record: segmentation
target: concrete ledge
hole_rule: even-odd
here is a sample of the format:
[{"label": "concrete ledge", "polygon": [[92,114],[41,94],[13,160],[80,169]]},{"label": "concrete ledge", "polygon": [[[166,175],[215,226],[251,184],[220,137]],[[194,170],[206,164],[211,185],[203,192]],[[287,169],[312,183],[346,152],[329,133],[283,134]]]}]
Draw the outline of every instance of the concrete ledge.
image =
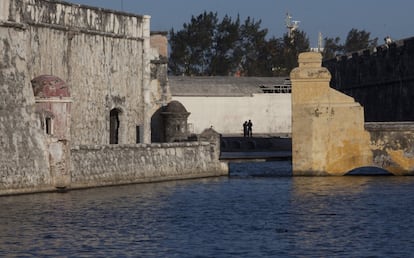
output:
[{"label": "concrete ledge", "polygon": [[104,187],[109,186],[115,186],[135,184],[160,182],[180,180],[196,179],[213,177],[228,176],[228,172],[225,172],[217,170],[217,171],[189,174],[184,174],[171,176],[153,177],[133,178],[120,180],[116,182],[103,182],[81,183],[75,183],[70,186],[67,190],[74,190],[92,188]]},{"label": "concrete ledge", "polygon": [[161,148],[166,148],[187,147],[207,146],[211,144],[209,142],[199,141],[195,141],[193,142],[183,142],[163,143],[141,144],[117,144],[95,145],[81,145],[73,146],[72,145],[71,150],[93,150],[114,149],[123,149],[130,148],[135,149],[156,148],[154,149]]},{"label": "concrete ledge", "polygon": [[0,192],[0,197],[3,196],[18,195],[27,194],[52,192],[57,192],[60,190],[55,187],[51,186],[42,186],[38,187],[23,188],[5,189],[1,189]]},{"label": "concrete ledge", "polygon": [[369,122],[365,123],[365,129],[369,131],[414,131],[414,122]]}]

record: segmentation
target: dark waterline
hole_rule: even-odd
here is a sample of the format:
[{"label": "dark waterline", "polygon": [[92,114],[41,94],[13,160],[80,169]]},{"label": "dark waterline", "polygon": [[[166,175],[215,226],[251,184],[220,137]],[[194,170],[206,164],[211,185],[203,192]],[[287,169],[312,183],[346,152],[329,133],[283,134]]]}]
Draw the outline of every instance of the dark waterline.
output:
[{"label": "dark waterline", "polygon": [[269,177],[254,177],[242,170],[230,177],[146,184],[73,191],[63,194],[54,193],[18,196],[0,198],[0,257],[40,257],[213,257],[410,257],[414,251],[414,177]]}]

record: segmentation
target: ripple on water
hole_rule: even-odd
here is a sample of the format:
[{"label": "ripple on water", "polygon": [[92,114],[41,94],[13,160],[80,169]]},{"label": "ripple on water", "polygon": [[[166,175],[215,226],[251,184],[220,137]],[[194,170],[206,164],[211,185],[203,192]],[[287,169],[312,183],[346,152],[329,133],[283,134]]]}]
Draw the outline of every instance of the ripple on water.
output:
[{"label": "ripple on water", "polygon": [[414,250],[414,197],[414,177],[253,177],[237,176],[114,187],[69,192],[64,194],[47,194],[29,195],[0,198],[0,256],[50,256],[117,257],[121,256],[148,257],[294,257],[302,256],[335,257],[374,256],[383,257],[409,257]]}]

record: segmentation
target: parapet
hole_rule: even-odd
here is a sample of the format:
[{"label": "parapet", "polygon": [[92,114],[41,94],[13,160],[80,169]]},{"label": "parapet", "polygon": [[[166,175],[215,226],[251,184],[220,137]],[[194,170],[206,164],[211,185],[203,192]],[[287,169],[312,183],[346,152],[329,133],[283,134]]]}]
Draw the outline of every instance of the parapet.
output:
[{"label": "parapet", "polygon": [[149,35],[144,35],[149,24],[150,16],[146,15],[138,15],[100,8],[58,1],[53,1],[39,0],[35,1],[27,0],[1,0],[0,7],[0,22],[9,24],[27,24],[33,26],[49,27],[60,30],[74,30],[85,33],[92,33],[124,38],[136,38],[149,37]]}]

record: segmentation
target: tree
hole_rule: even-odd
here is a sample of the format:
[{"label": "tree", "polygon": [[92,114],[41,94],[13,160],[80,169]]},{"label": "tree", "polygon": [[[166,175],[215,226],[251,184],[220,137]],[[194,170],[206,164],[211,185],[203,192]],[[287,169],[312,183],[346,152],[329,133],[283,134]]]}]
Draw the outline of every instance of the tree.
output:
[{"label": "tree", "polygon": [[169,67],[170,71],[174,74],[199,75],[204,75],[210,66],[211,61],[213,40],[218,20],[217,13],[205,12],[196,17],[192,16],[191,23],[184,23],[182,31],[175,32],[172,28],[170,32],[170,43],[171,51]]},{"label": "tree", "polygon": [[260,76],[262,71],[265,67],[265,60],[262,59],[267,58],[263,52],[266,47],[266,41],[267,29],[260,29],[261,21],[255,22],[252,18],[248,17],[240,28],[240,38],[238,41],[236,53],[241,59],[240,66],[243,73],[247,76]]},{"label": "tree", "polygon": [[217,14],[205,12],[196,17],[192,16],[190,24],[185,23],[182,30],[176,32],[171,28],[169,43],[170,41],[171,52],[169,62],[169,70],[171,74],[202,75],[226,75],[233,74],[239,71],[249,76],[271,75],[271,69],[267,40],[266,42],[267,29],[260,29],[261,21],[255,21],[249,17],[241,25],[239,17],[234,21],[226,15],[219,24]]},{"label": "tree", "polygon": [[212,48],[213,48],[213,52],[209,74],[214,75],[226,75],[235,73],[237,68],[237,64],[240,64],[241,57],[235,55],[234,46],[240,37],[240,33],[239,29],[240,25],[240,21],[239,17],[233,22],[231,18],[226,15],[223,19],[222,22],[218,24]]},{"label": "tree", "polygon": [[376,47],[377,45],[378,38],[370,39],[370,33],[365,31],[366,30],[358,30],[354,28],[349,31],[349,32],[346,39],[344,47],[344,51],[347,52],[353,52],[358,51],[363,49],[372,48]]},{"label": "tree", "polygon": [[176,32],[171,28],[169,41],[170,45],[169,68],[170,74],[179,75],[228,75],[239,73],[245,76],[289,76],[290,71],[298,65],[297,60],[299,53],[309,51],[309,40],[305,32],[297,30],[290,37],[286,34],[281,38],[266,39],[267,29],[261,29],[261,20],[256,21],[248,16],[244,22],[240,22],[239,15],[235,21],[226,15],[219,23],[217,13],[205,12],[195,17],[193,15],[189,23],[184,23],[182,30]]},{"label": "tree", "polygon": [[324,48],[322,54],[324,59],[330,59],[335,57],[336,55],[341,54],[343,53],[343,49],[344,49],[343,45],[340,44],[340,37],[332,38],[325,37],[324,42]]},{"label": "tree", "polygon": [[304,52],[309,51],[310,47],[309,39],[306,34],[306,33],[300,30],[298,30],[293,33],[293,37],[288,37],[290,36],[286,33],[283,38],[284,46],[284,56],[283,54],[284,66],[287,72],[286,76],[289,75],[290,71],[294,68],[298,66],[298,57],[300,53]]},{"label": "tree", "polygon": [[267,52],[268,50],[270,61],[269,59],[270,64],[271,76],[285,76],[289,73],[288,72],[285,66],[284,59],[284,44],[283,39],[273,37],[268,40],[267,45]]}]

